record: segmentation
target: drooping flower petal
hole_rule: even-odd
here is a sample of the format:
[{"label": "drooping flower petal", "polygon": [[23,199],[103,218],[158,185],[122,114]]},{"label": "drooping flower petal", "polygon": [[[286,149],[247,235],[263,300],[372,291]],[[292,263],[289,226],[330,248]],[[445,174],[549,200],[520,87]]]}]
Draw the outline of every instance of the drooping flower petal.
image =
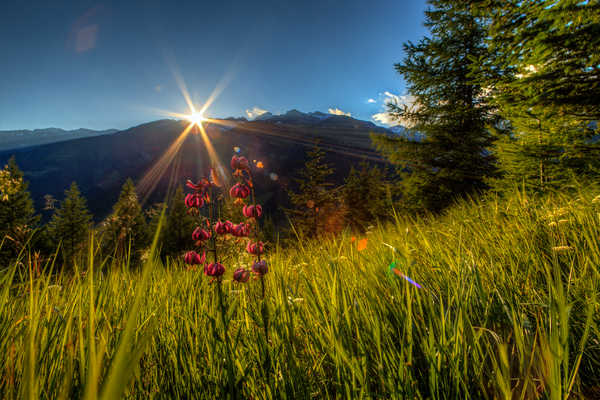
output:
[{"label": "drooping flower petal", "polygon": [[204,191],[210,187],[210,182],[205,178],[201,178],[197,183],[193,183],[192,181],[188,179],[186,183],[186,186],[198,192],[200,192]]}]

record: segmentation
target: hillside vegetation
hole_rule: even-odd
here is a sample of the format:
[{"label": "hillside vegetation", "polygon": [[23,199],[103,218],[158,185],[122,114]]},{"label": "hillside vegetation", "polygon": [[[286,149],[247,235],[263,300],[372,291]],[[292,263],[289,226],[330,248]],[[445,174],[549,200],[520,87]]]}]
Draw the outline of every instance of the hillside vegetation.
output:
[{"label": "hillside vegetation", "polygon": [[518,193],[506,199],[491,198],[452,206],[444,215],[372,227],[365,235],[354,238],[349,231],[328,241],[299,241],[295,250],[271,245],[264,297],[258,283],[232,283],[230,268],[222,283],[212,282],[199,271],[188,270],[178,261],[164,265],[149,255],[142,268],[101,264],[93,247],[84,266],[76,268],[87,273],[50,275],[58,266],[49,264],[37,275],[33,256],[25,255],[0,277],[0,398],[116,398],[122,393],[128,397],[159,398],[333,398],[591,398],[600,395],[600,316],[599,283],[600,247],[600,191],[587,188],[572,194],[534,198]]}]

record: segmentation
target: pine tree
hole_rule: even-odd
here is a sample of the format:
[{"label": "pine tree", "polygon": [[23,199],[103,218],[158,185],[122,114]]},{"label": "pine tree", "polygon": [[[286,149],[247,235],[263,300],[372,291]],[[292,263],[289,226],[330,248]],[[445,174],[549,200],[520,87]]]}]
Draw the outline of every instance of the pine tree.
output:
[{"label": "pine tree", "polygon": [[[149,238],[153,238],[154,235],[159,226],[160,219],[162,215],[163,210],[166,206],[166,203],[158,202],[151,205],[151,206],[144,210],[144,216],[146,221],[148,221],[147,225],[147,229],[149,236]],[[158,246],[162,246],[164,239],[164,222],[163,227],[159,235]]]},{"label": "pine tree", "polygon": [[170,202],[164,230],[163,241],[163,254],[170,256],[175,256],[180,254],[184,251],[193,248],[194,244],[191,233],[194,229],[196,225],[195,218],[189,214],[184,202],[185,196],[183,189],[180,185],[175,192],[173,197]]},{"label": "pine tree", "polygon": [[372,136],[376,145],[390,161],[397,165],[402,176],[403,204],[408,208],[440,210],[449,204],[455,198],[486,189],[488,178],[496,173],[495,159],[491,151],[494,137],[486,127],[495,118],[485,100],[486,91],[472,78],[471,62],[486,51],[484,44],[485,29],[470,11],[469,1],[447,0],[430,0],[425,25],[430,31],[430,36],[422,39],[418,44],[409,42],[404,45],[406,55],[403,61],[395,66],[407,83],[410,102],[406,104],[391,103],[388,111],[399,123],[411,129],[412,136]]},{"label": "pine tree", "polygon": [[23,178],[23,173],[19,170],[14,157],[11,157],[4,169],[0,171],[0,242],[2,243],[0,247],[0,267],[6,267],[11,260],[18,256],[19,253],[29,238],[39,219],[35,214],[33,203],[28,188],[28,184]]},{"label": "pine tree", "polygon": [[105,248],[108,252],[115,255],[117,259],[124,259],[128,254],[133,261],[140,256],[143,249],[148,245],[149,235],[146,222],[136,193],[134,184],[132,180],[128,179],[123,186],[118,200],[113,209],[113,213],[105,223],[105,233],[106,235]]},{"label": "pine tree", "polygon": [[299,192],[289,191],[290,200],[294,207],[293,209],[287,210],[292,216],[292,221],[297,232],[303,236],[315,237],[327,231],[328,231],[327,225],[333,211],[333,207],[336,203],[336,198],[335,193],[332,189],[332,185],[328,180],[334,172],[333,168],[324,161],[325,155],[323,151],[320,147],[316,146],[307,153],[307,160],[303,169],[299,170],[294,180],[298,185]]},{"label": "pine tree", "polygon": [[478,12],[489,20],[488,53],[481,56],[479,60],[483,85],[490,88],[490,99],[500,115],[510,122],[510,132],[499,143],[498,153],[504,179],[496,182],[498,188],[503,189],[516,183],[538,190],[560,187],[574,176],[596,176],[600,166],[600,145],[593,140],[597,132],[592,122],[600,118],[600,51],[600,6],[599,2],[511,0],[507,1],[483,0],[476,3]]},{"label": "pine tree", "polygon": [[361,230],[365,230],[368,226],[391,215],[392,207],[391,185],[386,179],[384,172],[376,166],[371,167],[368,163],[364,162],[359,165],[359,170],[352,167],[345,181],[343,189],[344,202],[348,211],[347,220],[348,224],[354,228]]},{"label": "pine tree", "polygon": [[507,105],[511,101],[521,107],[535,107],[553,114],[560,110],[558,114],[588,121],[600,120],[600,54],[597,50],[600,46],[600,3],[596,1],[556,0],[480,0],[474,2],[479,13],[490,21],[488,42],[490,51],[483,63],[488,67],[489,77],[494,79],[497,91]]},{"label": "pine tree", "polygon": [[65,197],[58,209],[56,209],[48,225],[48,235],[53,241],[55,245],[61,244],[61,251],[66,262],[72,261],[75,256],[83,247],[87,241],[92,218],[87,208],[86,201],[79,191],[77,184],[73,182],[68,190],[65,191]]}]

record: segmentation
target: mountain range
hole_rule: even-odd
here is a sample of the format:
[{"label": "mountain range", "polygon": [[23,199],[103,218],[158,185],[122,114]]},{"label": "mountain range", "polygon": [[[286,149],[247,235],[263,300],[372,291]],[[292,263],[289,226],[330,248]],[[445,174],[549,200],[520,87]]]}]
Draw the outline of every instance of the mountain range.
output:
[{"label": "mountain range", "polygon": [[66,130],[58,128],[48,128],[44,129],[4,131],[0,131],[0,151],[8,150],[64,141],[115,133],[118,129],[96,130],[84,129],[82,128],[74,130]]},{"label": "mountain range", "polygon": [[[195,180],[207,174],[214,161],[197,126],[185,137],[181,135],[190,122],[167,119],[151,122],[120,131],[104,131],[93,135],[52,143],[0,151],[0,162],[5,163],[13,154],[30,184],[30,189],[38,211],[44,207],[44,195],[49,194],[61,201],[63,192],[75,180],[88,200],[89,207],[97,219],[106,217],[117,200],[122,184],[130,176],[138,186],[144,206],[163,201],[172,187],[185,183],[186,178]],[[285,191],[293,181],[289,178],[304,164],[306,150],[312,148],[316,143],[326,151],[326,160],[336,168],[335,181],[341,182],[351,167],[364,159],[372,163],[384,163],[371,144],[370,133],[394,134],[390,130],[354,118],[317,112],[309,113],[292,110],[282,115],[264,114],[252,121],[241,118],[215,119],[203,124],[207,136],[222,164],[228,169],[229,159],[237,150],[255,165],[255,179],[259,201],[274,210],[286,201]]]}]

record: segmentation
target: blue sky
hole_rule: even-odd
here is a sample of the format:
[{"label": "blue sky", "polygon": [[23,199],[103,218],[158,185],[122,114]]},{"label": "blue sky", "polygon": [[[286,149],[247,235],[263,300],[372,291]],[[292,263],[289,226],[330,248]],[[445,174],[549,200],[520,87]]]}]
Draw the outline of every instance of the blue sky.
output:
[{"label": "blue sky", "polygon": [[392,66],[403,58],[402,43],[408,40],[417,41],[427,32],[422,24],[425,1],[363,0],[161,1],[156,0],[97,2],[83,0],[76,2],[3,1],[0,14],[0,49],[3,61],[0,65],[0,130],[57,127],[68,129],[83,127],[95,129],[122,128],[165,117],[157,109],[185,112],[187,107],[174,76],[182,77],[195,103],[201,106],[220,81],[227,84],[206,113],[213,117],[241,116],[254,109],[280,113],[295,108],[305,112],[339,110],[366,121],[383,109],[385,100],[405,93],[404,83]]}]

